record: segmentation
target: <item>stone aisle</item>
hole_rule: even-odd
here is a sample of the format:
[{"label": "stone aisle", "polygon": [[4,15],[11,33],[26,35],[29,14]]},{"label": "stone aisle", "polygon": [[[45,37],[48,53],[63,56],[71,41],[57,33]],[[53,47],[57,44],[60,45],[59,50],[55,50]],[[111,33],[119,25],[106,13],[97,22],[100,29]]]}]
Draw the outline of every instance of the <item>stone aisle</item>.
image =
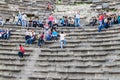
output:
[{"label": "stone aisle", "polygon": [[41,54],[41,50],[39,48],[35,48],[37,49],[34,49],[33,55],[32,53],[28,59],[28,62],[27,60],[25,67],[24,65],[24,70],[23,68],[20,75],[22,76],[18,76],[17,79],[18,80],[28,80],[28,78],[32,75],[33,71],[34,68],[35,70],[35,64],[38,58],[39,58],[39,54]]}]

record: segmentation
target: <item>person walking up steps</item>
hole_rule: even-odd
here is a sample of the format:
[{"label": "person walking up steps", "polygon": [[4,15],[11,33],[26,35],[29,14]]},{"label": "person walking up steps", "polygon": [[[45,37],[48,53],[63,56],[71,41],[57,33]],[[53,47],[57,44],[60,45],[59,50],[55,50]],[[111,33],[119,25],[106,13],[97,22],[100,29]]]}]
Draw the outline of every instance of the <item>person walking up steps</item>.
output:
[{"label": "person walking up steps", "polygon": [[24,48],[20,43],[19,48],[20,48],[18,54],[19,57],[22,58],[23,58],[23,57],[25,50]]},{"label": "person walking up steps", "polygon": [[66,34],[62,32],[61,31],[60,38],[60,47],[63,48],[63,44],[65,47],[66,43],[66,39],[65,38]]}]

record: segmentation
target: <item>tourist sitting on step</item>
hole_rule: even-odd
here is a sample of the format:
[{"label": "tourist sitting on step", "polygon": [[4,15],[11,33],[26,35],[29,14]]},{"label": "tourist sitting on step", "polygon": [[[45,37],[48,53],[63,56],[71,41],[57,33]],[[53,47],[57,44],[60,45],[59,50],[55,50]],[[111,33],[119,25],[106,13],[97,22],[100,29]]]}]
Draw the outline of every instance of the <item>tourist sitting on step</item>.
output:
[{"label": "tourist sitting on step", "polygon": [[59,21],[56,17],[55,20],[53,22],[53,27],[58,27]]},{"label": "tourist sitting on step", "polygon": [[38,27],[37,21],[38,20],[34,18],[33,23],[33,27],[36,27],[34,28]]},{"label": "tourist sitting on step", "polygon": [[22,15],[20,11],[19,10],[18,16],[18,20],[16,24],[17,26],[19,23],[19,21],[21,26],[22,24]]},{"label": "tourist sitting on step", "polygon": [[37,23],[38,27],[44,28],[44,26],[43,21],[38,18]]},{"label": "tourist sitting on step", "polygon": [[118,24],[118,17],[115,13],[114,16],[114,24]]},{"label": "tourist sitting on step", "polygon": [[66,43],[66,39],[65,38],[66,34],[63,32],[61,32],[60,35],[60,48],[63,48],[63,44],[65,47]]},{"label": "tourist sitting on step", "polygon": [[44,24],[44,29],[47,30],[50,28],[49,23],[48,25],[47,20]]},{"label": "tourist sitting on step", "polygon": [[28,24],[29,27],[33,27],[33,22],[32,18],[30,18]]},{"label": "tourist sitting on step", "polygon": [[68,19],[67,15],[66,17],[65,15],[64,20],[63,26],[69,26]]},{"label": "tourist sitting on step", "polygon": [[23,58],[25,51],[24,47],[20,44],[19,46],[20,48],[18,54],[19,57],[22,58]]},{"label": "tourist sitting on step", "polygon": [[95,26],[97,22],[97,20],[95,16],[94,17],[93,16],[91,20],[90,18],[90,21],[89,26]]},{"label": "tourist sitting on step", "polygon": [[110,25],[107,19],[106,20],[105,18],[104,23],[103,25],[99,25],[98,30],[98,32],[101,32],[102,29],[110,27]]},{"label": "tourist sitting on step", "polygon": [[28,28],[25,34],[25,40],[27,40],[31,38],[31,34],[32,34],[31,30]]},{"label": "tourist sitting on step", "polygon": [[75,27],[75,22],[73,18],[71,17],[69,17],[68,22],[68,26],[73,27]]},{"label": "tourist sitting on step", "polygon": [[51,28],[44,28],[44,30],[45,40],[50,41],[52,37],[51,36],[52,32],[51,34]]},{"label": "tourist sitting on step", "polygon": [[26,44],[32,44],[36,39],[36,34],[34,30],[34,29],[31,31],[26,31],[26,38],[25,36],[26,40]]},{"label": "tourist sitting on step", "polygon": [[113,15],[109,15],[109,18],[108,19],[110,23],[110,25],[111,27],[114,23],[114,16]]},{"label": "tourist sitting on step", "polygon": [[56,41],[57,39],[58,41],[58,32],[54,29],[53,28],[52,35],[52,40]]},{"label": "tourist sitting on step", "polygon": [[36,40],[36,36],[34,35],[32,35],[31,38],[30,38],[26,40],[26,44],[34,44],[32,43]]},{"label": "tourist sitting on step", "polygon": [[3,35],[4,40],[5,39],[9,39],[11,34],[10,35],[10,30],[8,29],[6,29],[4,34]]},{"label": "tourist sitting on step", "polygon": [[89,24],[85,25],[88,26],[92,26],[93,24],[93,17],[89,20]]},{"label": "tourist sitting on step", "polygon": [[64,23],[64,18],[61,18],[59,21],[59,26],[62,27],[63,27]]},{"label": "tourist sitting on step", "polygon": [[41,35],[40,32],[38,36],[39,36],[38,42],[38,46],[41,47],[44,43],[45,45],[44,36],[44,31]]},{"label": "tourist sitting on step", "polygon": [[0,32],[0,39],[4,39],[5,30],[1,29]]}]

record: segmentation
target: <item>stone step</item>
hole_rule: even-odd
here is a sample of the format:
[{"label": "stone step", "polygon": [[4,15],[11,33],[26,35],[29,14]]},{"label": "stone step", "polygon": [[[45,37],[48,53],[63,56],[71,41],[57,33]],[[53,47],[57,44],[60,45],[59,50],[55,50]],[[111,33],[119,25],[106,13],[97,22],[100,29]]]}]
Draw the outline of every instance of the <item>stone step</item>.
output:
[{"label": "stone step", "polygon": [[14,62],[10,61],[12,62],[8,61],[9,62],[5,61],[0,61],[1,66],[2,65],[9,66],[17,66],[21,67],[25,66],[25,62],[19,62],[19,63],[15,61]]},{"label": "stone step", "polygon": [[[111,43],[113,42],[109,43],[104,43],[98,44],[100,43],[93,43],[95,44],[91,43],[92,44],[86,43],[87,44],[83,43],[85,44],[79,43],[80,44],[70,43],[64,46],[65,49],[70,48],[82,48],[80,47],[84,48],[86,47],[87,48],[91,48],[89,47],[96,48],[102,48],[100,47],[105,48],[111,47],[109,48],[114,47],[119,47],[120,43],[119,42],[113,43],[115,42]],[[56,49],[60,48],[60,44],[54,44],[48,48],[53,49],[55,49],[58,48]]]},{"label": "stone step", "polygon": [[71,77],[67,77],[70,79],[67,80],[110,80],[107,78],[101,77],[97,78],[93,77],[94,78],[83,78],[70,76]]},{"label": "stone step", "polygon": [[63,49],[51,49],[45,48],[47,49],[41,49],[42,52],[52,52],[50,53],[55,52],[76,52],[89,51],[112,51],[119,50],[119,47],[114,46],[116,47],[106,48],[81,48],[83,47],[79,48],[75,48]]},{"label": "stone step", "polygon": [[[103,33],[97,33],[99,34],[95,33],[90,33],[86,32],[76,33],[71,33],[67,32],[66,35],[67,33],[67,38],[68,36],[72,38],[72,37],[75,38],[90,38],[88,37],[95,38],[102,38],[109,37],[107,38],[112,37],[119,36],[119,32],[118,34],[119,31],[115,31],[117,32],[106,33],[108,32],[101,34]],[[17,32],[11,32],[12,35],[16,35],[17,37],[17,35],[21,36],[25,36],[25,31],[22,33],[15,31]],[[41,30],[37,31],[36,34],[38,34],[40,32],[44,32]],[[60,33],[59,31],[58,33]],[[104,34],[105,34],[105,35],[104,36]]]},{"label": "stone step", "polygon": [[86,58],[82,59],[80,58],[79,60],[79,56],[77,59],[76,57],[72,58],[64,58],[66,57],[62,58],[57,58],[59,59],[55,58],[51,57],[53,58],[50,58],[40,59],[36,61],[41,61],[42,63],[42,61],[55,62],[68,62],[75,61],[88,62],[88,61],[95,62],[106,62],[108,60],[104,58],[91,59],[91,57],[89,60],[88,58],[84,59]]},{"label": "stone step", "polygon": [[[5,50],[10,51],[19,51],[19,48],[15,47],[0,47],[0,50],[4,50],[5,52]],[[33,52],[33,48],[25,48],[25,51],[28,52]]]},{"label": "stone step", "polygon": [[6,74],[4,74],[0,73],[0,77],[7,80],[16,80],[16,77],[12,75]]},{"label": "stone step", "polygon": [[[12,52],[8,51],[2,51],[1,50],[0,55],[13,56],[18,56],[17,52],[18,54],[18,51],[10,51]],[[30,52],[25,52],[24,56],[30,56]]]},{"label": "stone step", "polygon": [[[80,43],[78,44],[83,43],[106,43],[104,42],[108,43],[112,42],[116,42],[120,41],[119,37],[115,37],[117,38],[113,38],[101,39],[88,39],[74,40],[67,40],[67,44],[74,43],[75,44]],[[17,39],[19,40],[15,39],[10,39],[12,40],[0,40],[1,43],[6,43],[4,42],[8,43],[12,43],[10,42],[15,43],[23,43],[21,44],[25,43],[25,40],[21,40]],[[54,41],[46,41],[45,40],[46,44],[51,44],[55,43],[56,45],[56,42]],[[33,42],[36,43],[38,41]],[[57,43],[59,42],[58,40]]]},{"label": "stone step", "polygon": [[[84,53],[86,54],[82,53],[76,53],[66,52],[66,54],[64,53],[52,53],[46,52],[48,53],[43,52],[43,54],[38,55],[41,57],[68,57],[72,56],[79,57],[97,57],[98,55],[98,57],[102,56],[106,56],[110,54],[111,53],[106,53],[102,51],[103,52],[94,52]],[[118,54],[116,51],[114,54]]]}]

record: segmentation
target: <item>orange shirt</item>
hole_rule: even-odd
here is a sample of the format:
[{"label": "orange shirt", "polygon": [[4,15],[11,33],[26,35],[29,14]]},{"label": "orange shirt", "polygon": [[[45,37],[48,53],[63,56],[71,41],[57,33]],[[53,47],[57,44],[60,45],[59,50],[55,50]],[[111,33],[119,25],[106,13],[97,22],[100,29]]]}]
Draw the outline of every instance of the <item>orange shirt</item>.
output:
[{"label": "orange shirt", "polygon": [[20,47],[20,52],[24,53],[25,51],[25,50],[21,45]]},{"label": "orange shirt", "polygon": [[102,16],[101,14],[99,17],[99,20],[103,20],[104,18],[103,14]]}]

